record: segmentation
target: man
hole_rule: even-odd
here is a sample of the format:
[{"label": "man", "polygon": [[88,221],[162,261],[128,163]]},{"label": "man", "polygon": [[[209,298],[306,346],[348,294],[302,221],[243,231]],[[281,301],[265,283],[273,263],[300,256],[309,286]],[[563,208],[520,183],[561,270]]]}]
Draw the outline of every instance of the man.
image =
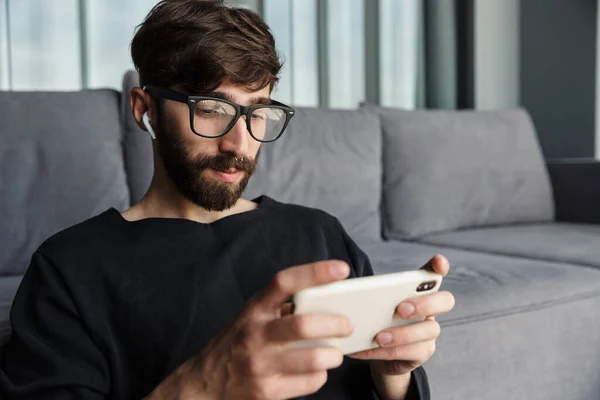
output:
[{"label": "man", "polygon": [[[271,33],[257,13],[198,0],[162,1],[151,11],[132,39],[131,53],[143,87],[131,91],[131,107],[137,123],[154,137],[155,171],[149,191],[139,203],[121,213],[113,209],[51,237],[36,251],[16,297],[11,314],[13,334],[1,364],[0,385],[2,399],[281,399],[305,396],[324,399],[428,399],[427,377],[420,366],[432,355],[439,328],[433,316],[452,309],[453,295],[442,292],[406,302],[397,307],[400,317],[427,316],[425,321],[411,326],[386,330],[376,336],[381,347],[344,358],[337,348],[296,349],[286,345],[296,340],[348,336],[353,329],[346,317],[330,315],[294,315],[287,300],[298,290],[346,278],[373,274],[365,254],[351,240],[336,219],[318,210],[282,204],[265,196],[252,201],[239,198],[255,168],[261,144],[278,139],[293,116],[293,109],[269,99],[281,67]],[[438,255],[426,267],[446,275],[448,262]]]}]

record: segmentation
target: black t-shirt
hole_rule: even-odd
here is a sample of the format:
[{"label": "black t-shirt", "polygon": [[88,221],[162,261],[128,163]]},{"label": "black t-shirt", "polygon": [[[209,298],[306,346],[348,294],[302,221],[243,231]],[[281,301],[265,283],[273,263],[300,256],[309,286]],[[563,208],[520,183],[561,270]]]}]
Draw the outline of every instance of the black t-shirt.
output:
[{"label": "black t-shirt", "polygon": [[[321,211],[303,207],[283,204],[264,196],[256,200],[260,206],[255,210],[226,217],[209,224],[204,224],[182,219],[152,218],[131,222],[124,219],[117,210],[112,209],[55,235],[40,246],[34,255],[16,296],[11,313],[13,336],[5,349],[0,371],[0,397],[7,400],[20,399],[142,399],[177,367],[196,354],[238,314],[249,298],[265,287],[275,273],[287,267],[327,259],[340,259],[350,263],[352,277],[373,274],[368,258],[346,234],[337,219]],[[329,371],[327,384],[308,399],[373,399],[373,389],[367,362],[346,358],[341,367]],[[428,399],[427,378],[420,367],[412,376],[409,399]]]}]

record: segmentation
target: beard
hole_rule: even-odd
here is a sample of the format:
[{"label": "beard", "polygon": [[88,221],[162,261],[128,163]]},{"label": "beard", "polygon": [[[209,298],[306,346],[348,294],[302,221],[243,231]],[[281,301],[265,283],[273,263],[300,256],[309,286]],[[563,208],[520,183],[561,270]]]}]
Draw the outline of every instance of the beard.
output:
[{"label": "beard", "polygon": [[[158,151],[167,174],[179,191],[185,198],[208,211],[222,211],[232,208],[240,198],[256,168],[256,164],[259,156],[260,150],[254,159],[237,159],[233,153],[222,153],[214,156],[205,154],[193,157],[185,148],[181,141],[173,139],[170,134],[164,134],[167,130],[161,129],[163,135],[157,135]],[[244,174],[238,182],[229,183],[220,181],[207,175],[207,169],[212,169],[216,171],[225,171],[233,167]]]}]

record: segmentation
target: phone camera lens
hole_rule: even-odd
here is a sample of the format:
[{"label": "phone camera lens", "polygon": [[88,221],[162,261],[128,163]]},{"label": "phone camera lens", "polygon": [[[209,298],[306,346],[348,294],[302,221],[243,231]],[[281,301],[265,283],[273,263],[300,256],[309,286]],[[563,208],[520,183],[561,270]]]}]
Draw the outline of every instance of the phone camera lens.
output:
[{"label": "phone camera lens", "polygon": [[424,282],[419,285],[416,290],[417,292],[421,292],[426,291],[433,289],[436,285],[436,281],[431,281],[427,282]]}]

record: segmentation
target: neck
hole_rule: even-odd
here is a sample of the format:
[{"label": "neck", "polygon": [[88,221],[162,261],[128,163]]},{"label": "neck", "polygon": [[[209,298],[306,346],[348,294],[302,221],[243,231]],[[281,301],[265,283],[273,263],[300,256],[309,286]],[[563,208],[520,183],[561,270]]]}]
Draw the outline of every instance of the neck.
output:
[{"label": "neck", "polygon": [[161,163],[155,161],[155,171],[149,188],[141,201],[122,213],[124,218],[131,221],[149,218],[177,218],[186,219],[202,223],[211,223],[225,217],[235,214],[252,210],[257,208],[257,204],[253,202],[240,198],[232,208],[221,211],[209,211],[190,201],[182,195],[168,176]]}]

